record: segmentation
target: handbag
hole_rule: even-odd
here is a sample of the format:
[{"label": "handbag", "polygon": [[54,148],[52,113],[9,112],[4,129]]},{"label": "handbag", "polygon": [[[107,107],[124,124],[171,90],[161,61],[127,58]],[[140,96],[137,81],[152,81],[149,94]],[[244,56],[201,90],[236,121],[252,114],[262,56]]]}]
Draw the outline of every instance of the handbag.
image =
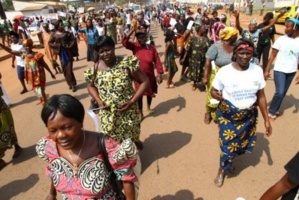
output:
[{"label": "handbag", "polygon": [[126,200],[126,196],[125,195],[122,191],[123,188],[121,180],[117,180],[117,178],[109,161],[108,155],[106,150],[105,141],[106,135],[102,134],[104,133],[100,133],[98,134],[99,146],[100,152],[102,153],[105,165],[110,173],[109,181],[116,195],[116,199],[119,200]]},{"label": "handbag", "polygon": [[[91,98],[90,103],[89,109],[91,110],[96,114],[100,113],[99,112],[99,105],[97,101],[93,98]],[[96,74],[98,70],[98,63],[97,63],[95,64],[94,65],[94,77],[93,82],[94,82],[96,78]]]}]

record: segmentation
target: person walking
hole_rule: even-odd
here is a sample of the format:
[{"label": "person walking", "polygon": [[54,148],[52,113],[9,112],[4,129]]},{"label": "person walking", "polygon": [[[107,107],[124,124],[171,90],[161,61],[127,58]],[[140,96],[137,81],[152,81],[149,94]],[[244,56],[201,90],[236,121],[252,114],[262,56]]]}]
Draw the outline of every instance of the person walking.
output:
[{"label": "person walking", "polygon": [[73,70],[73,54],[72,50],[74,45],[74,41],[73,34],[69,32],[65,31],[62,20],[57,20],[54,24],[56,30],[54,34],[52,34],[50,39],[48,42],[54,53],[56,53],[60,58],[62,69],[65,79],[70,90],[74,92],[77,90],[76,87],[77,84],[75,76]]},{"label": "person walking", "polygon": [[[274,66],[273,71],[274,69],[274,74],[275,92],[269,107],[269,118],[274,120],[280,115],[279,110],[281,106],[283,100],[287,92],[298,69],[299,61],[299,20],[295,18],[292,18],[286,21],[285,28],[285,35],[278,38],[272,47],[272,51],[266,68],[264,74],[266,81],[270,76],[270,70],[272,66],[273,61],[275,60]],[[299,84],[299,75],[296,79],[296,83]]]},{"label": "person walking", "polygon": [[[141,70],[145,73],[149,80],[150,86],[147,91],[143,94],[147,99],[147,110],[150,115],[155,111],[151,109],[152,98],[155,97],[158,91],[158,84],[162,84],[162,74],[164,73],[162,64],[157,51],[155,47],[146,43],[147,39],[147,33],[144,31],[137,31],[135,34],[134,30],[131,30],[130,33],[123,38],[122,43],[125,48],[131,50],[135,56],[140,60],[140,66]],[[143,102],[142,97],[138,101],[138,105],[140,112],[141,120],[144,116],[143,111]],[[129,41],[130,37],[134,32],[138,42],[133,42]],[[136,91],[140,87],[139,83],[135,81],[134,83]],[[155,75],[155,70],[156,68],[157,78]]]},{"label": "person walking", "polygon": [[267,115],[267,103],[264,90],[266,83],[263,76],[263,70],[257,65],[250,63],[254,50],[254,45],[249,41],[240,39],[236,43],[233,49],[232,63],[222,67],[217,73],[213,82],[211,92],[212,97],[220,101],[217,111],[217,121],[219,128],[219,145],[221,150],[220,157],[219,167],[216,178],[214,180],[216,186],[221,187],[223,183],[226,171],[234,172],[234,169],[232,164],[235,156],[251,152],[256,144],[256,128],[258,117],[258,106],[259,108],[264,120],[265,132],[266,136],[270,136],[272,132],[271,124]]}]

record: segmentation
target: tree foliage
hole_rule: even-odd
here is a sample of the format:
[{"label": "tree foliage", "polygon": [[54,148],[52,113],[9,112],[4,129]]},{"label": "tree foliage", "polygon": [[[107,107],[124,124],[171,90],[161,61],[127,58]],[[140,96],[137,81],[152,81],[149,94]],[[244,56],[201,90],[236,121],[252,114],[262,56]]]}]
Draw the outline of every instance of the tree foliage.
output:
[{"label": "tree foliage", "polygon": [[12,0],[2,0],[2,5],[4,10],[14,10],[14,9],[13,5]]}]

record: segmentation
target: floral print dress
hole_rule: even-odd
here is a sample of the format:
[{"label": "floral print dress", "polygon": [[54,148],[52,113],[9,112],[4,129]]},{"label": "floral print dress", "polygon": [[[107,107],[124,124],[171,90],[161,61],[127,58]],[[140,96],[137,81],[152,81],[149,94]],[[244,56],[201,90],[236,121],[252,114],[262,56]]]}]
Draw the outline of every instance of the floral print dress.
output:
[{"label": "floral print dress", "polygon": [[[55,142],[49,139],[49,134],[37,143],[36,150],[37,153],[40,158],[48,162],[46,169],[47,176],[51,178],[57,191],[61,193],[63,200],[72,199],[88,199],[109,200],[116,200],[116,195],[109,182],[110,173],[107,169],[102,154],[99,154],[84,161],[78,166],[78,172],[74,173],[71,163],[66,159],[60,156]],[[137,154],[137,150],[131,139],[124,140],[121,144],[112,139],[113,138],[106,137],[105,142],[106,149],[110,163],[118,180],[133,182],[139,180],[133,171],[133,168],[136,164]]]},{"label": "floral print dress", "polygon": [[135,72],[139,67],[139,62],[136,56],[129,56],[131,57],[126,57],[119,63],[110,69],[103,71],[98,71],[95,77],[94,68],[89,69],[84,72],[85,80],[90,83],[93,81],[95,86],[98,90],[100,99],[102,100],[105,105],[109,106],[109,109],[100,110],[99,115],[101,132],[108,135],[114,139],[120,142],[124,139],[131,138],[134,142],[139,140],[140,130],[140,117],[138,107],[136,103],[132,105],[130,109],[124,112],[118,112],[119,106],[128,101],[134,96],[135,92],[133,86],[133,81],[128,72],[128,70]]},{"label": "floral print dress", "polygon": [[25,79],[27,83],[27,84],[31,84],[32,87],[38,97],[43,97],[42,95],[42,91],[45,90],[46,81],[46,77],[44,68],[40,65],[39,60],[43,58],[44,55],[41,53],[35,53],[34,55],[26,56],[25,59]]}]

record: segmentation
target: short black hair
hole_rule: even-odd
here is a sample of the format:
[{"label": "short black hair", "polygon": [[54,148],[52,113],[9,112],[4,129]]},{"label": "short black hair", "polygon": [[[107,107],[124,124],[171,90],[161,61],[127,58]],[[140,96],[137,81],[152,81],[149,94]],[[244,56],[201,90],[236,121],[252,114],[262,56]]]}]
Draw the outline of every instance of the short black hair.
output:
[{"label": "short black hair", "polygon": [[264,19],[265,18],[273,19],[274,17],[274,16],[273,12],[268,12],[264,15]]},{"label": "short black hair", "polygon": [[[47,126],[47,124],[48,120],[52,120],[56,115],[58,110],[63,116],[64,116],[68,118],[72,118],[81,123],[83,123],[85,113],[84,108],[80,101],[74,97],[68,94],[58,94],[60,95],[55,95],[48,99],[48,100],[44,106],[41,113],[41,117],[45,125]],[[51,118],[51,119],[48,118],[52,117]]]},{"label": "short black hair", "polygon": [[109,36],[103,35],[105,36],[99,36],[97,39],[96,43],[94,44],[94,48],[97,52],[98,51],[104,46],[109,46],[115,48],[115,43],[113,39]]}]

